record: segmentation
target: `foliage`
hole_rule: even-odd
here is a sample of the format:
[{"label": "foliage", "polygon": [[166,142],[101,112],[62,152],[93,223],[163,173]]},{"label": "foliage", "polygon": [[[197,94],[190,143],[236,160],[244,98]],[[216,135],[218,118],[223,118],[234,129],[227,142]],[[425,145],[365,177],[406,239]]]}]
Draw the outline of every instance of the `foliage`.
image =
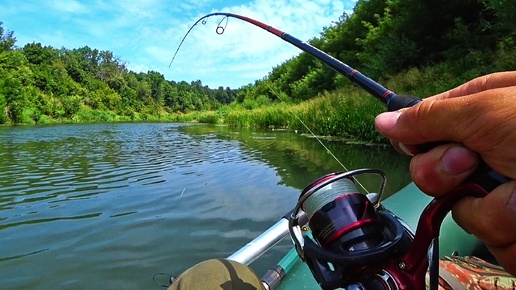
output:
[{"label": "foliage", "polygon": [[2,26],[3,22],[0,21],[0,52],[8,51],[12,49],[14,47],[16,40],[14,36],[13,37],[14,32],[10,31],[5,31],[3,27]]},{"label": "foliage", "polygon": [[[480,68],[479,64],[492,68],[491,63],[498,61],[492,57],[498,51],[505,51],[505,60],[509,59],[509,64],[514,62],[514,49],[516,45],[516,1],[510,0],[358,0],[351,15],[343,14],[341,18],[323,31],[320,36],[309,41],[313,45],[361,71],[373,79],[386,79],[395,74],[408,70],[431,66],[450,61],[464,60],[459,69],[471,72],[478,68],[477,76],[480,71],[493,71]],[[288,95],[294,102],[310,99],[325,92],[348,87],[349,81],[322,65],[310,55],[303,53],[272,69],[268,76],[252,85],[247,86],[238,94],[237,101],[243,103],[260,95],[268,96],[273,101],[275,97],[270,88]],[[515,66],[506,65],[510,70]]]},{"label": "foliage", "polygon": [[[98,51],[87,46],[73,50],[45,47],[38,43],[27,44],[22,48],[17,48],[13,32],[4,30],[0,23],[0,124],[19,123],[47,123],[57,121],[151,121],[200,122],[270,128],[280,127],[306,131],[305,125],[318,135],[329,135],[371,142],[386,142],[374,131],[373,118],[384,107],[349,81],[306,53],[302,53],[273,68],[267,76],[237,90],[221,87],[211,90],[199,80],[188,83],[165,80],[159,72],[136,73],[128,70],[124,61],[107,51]],[[309,40],[311,44],[370,76],[396,92],[424,97],[449,89],[482,74],[516,68],[516,0],[358,0],[351,14],[344,14],[323,30],[320,36]]]},{"label": "foliage", "polygon": [[65,48],[57,49],[37,43],[26,44],[21,48],[15,47],[16,41],[13,31],[5,31],[0,21],[0,124],[33,123],[60,121],[87,122],[126,120],[157,120],[175,118],[176,114],[199,110],[215,109],[222,105],[232,102],[238,92],[227,87],[223,88],[211,89],[207,86],[203,86],[201,81],[181,82],[167,81],[162,74],[152,71],[145,73],[136,73],[126,69],[126,63],[109,51],[100,51],[87,46],[70,50]]},{"label": "foliage", "polygon": [[[389,88],[401,93],[424,97],[449,89],[480,75],[503,70],[514,70],[516,66],[516,1],[509,0],[358,0],[351,15],[343,14],[341,18],[325,29],[318,38],[311,39],[309,43],[352,66],[359,69],[374,79],[379,79]],[[375,132],[372,124],[374,117],[381,109],[369,96],[355,88],[346,78],[333,72],[307,53],[301,54],[277,66],[264,78],[241,89],[237,94],[236,103],[231,105],[232,110],[225,115],[225,122],[232,125],[269,127],[282,126],[306,131],[299,119],[303,120],[316,134],[355,138],[376,142],[386,141]],[[285,99],[290,103],[290,109],[300,118],[295,118],[279,105],[273,105]],[[260,104],[264,98],[273,103]]]},{"label": "foliage", "polygon": [[[217,112],[219,116],[223,116],[223,122],[229,126],[271,128],[286,128],[307,133],[312,132],[317,135],[334,137],[355,142],[378,143],[385,143],[389,141],[378,134],[374,127],[374,119],[377,114],[385,110],[384,106],[360,88],[353,86],[348,86],[328,92],[320,93],[317,97],[295,104],[277,103],[271,103],[266,106],[245,106],[247,99],[241,104],[237,102],[220,108]],[[421,96],[429,96],[452,88],[478,75],[496,71],[511,69],[507,64],[510,58],[514,69],[516,49],[512,49],[512,54],[507,51],[500,51],[488,57],[473,52],[460,59],[443,62],[436,65],[413,68],[396,74],[385,80],[386,86],[397,91],[403,91],[410,95]],[[215,123],[206,118],[198,117],[198,119],[208,123]],[[474,67],[465,71],[463,67]],[[220,123],[222,119],[217,119],[216,123]],[[208,115],[214,112],[204,112]],[[286,99],[285,95],[280,98]]]}]

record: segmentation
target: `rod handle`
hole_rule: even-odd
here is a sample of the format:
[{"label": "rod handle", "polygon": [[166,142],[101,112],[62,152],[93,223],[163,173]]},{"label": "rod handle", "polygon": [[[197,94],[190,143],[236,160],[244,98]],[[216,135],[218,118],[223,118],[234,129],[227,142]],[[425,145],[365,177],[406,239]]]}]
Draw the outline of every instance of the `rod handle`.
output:
[{"label": "rod handle", "polygon": [[390,99],[387,103],[388,112],[389,111],[395,111],[399,110],[403,108],[411,107],[421,102],[421,99],[416,98],[412,96],[400,95],[396,95],[396,96]]},{"label": "rod handle", "polygon": [[[478,185],[487,192],[491,191],[498,186],[510,180],[506,177],[493,170],[482,160],[476,171],[468,178],[468,181]],[[396,95],[394,98],[390,99],[387,105],[389,111],[395,111],[404,108],[410,107],[418,104],[422,100],[412,96],[400,95]],[[447,143],[448,142],[429,142],[431,143],[421,144],[418,148],[422,153],[427,152],[437,146]]]}]

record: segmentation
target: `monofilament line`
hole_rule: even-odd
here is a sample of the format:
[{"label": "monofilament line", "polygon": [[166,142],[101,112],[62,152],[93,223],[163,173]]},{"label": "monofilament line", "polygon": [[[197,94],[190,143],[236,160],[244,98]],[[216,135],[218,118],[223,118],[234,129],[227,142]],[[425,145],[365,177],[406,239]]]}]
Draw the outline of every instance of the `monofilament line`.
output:
[{"label": "monofilament line", "polygon": [[[271,91],[285,106],[294,117],[302,124],[317,141],[321,144],[328,154],[330,154],[345,171],[349,171],[345,166],[329,149],[312,131],[290,108],[287,104],[279,95],[279,94],[266,83],[267,86]],[[369,193],[369,191],[355,178],[353,178],[358,185],[367,193]]]}]

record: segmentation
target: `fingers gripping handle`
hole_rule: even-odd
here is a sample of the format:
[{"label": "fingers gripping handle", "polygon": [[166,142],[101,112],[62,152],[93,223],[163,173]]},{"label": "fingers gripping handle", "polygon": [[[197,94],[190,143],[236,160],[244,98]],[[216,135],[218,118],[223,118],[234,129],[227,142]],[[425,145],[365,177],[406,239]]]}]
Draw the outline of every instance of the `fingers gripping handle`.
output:
[{"label": "fingers gripping handle", "polygon": [[[395,274],[399,281],[402,281],[402,285],[412,285],[406,289],[424,289],[425,275],[428,265],[427,251],[434,238],[438,238],[441,225],[445,217],[452,209],[455,203],[465,196],[484,197],[491,191],[498,186],[508,181],[509,179],[492,170],[486,163],[482,161],[473,174],[469,177],[467,181],[457,187],[445,195],[433,199],[431,203],[426,207],[421,215],[416,231],[414,240],[409,251],[398,263],[394,263],[390,271]],[[396,95],[386,102],[389,111],[393,111],[413,106],[422,101],[408,96]],[[426,152],[439,145],[447,142],[433,142],[431,143],[421,144],[419,148],[421,152]]]},{"label": "fingers gripping handle", "polygon": [[[492,170],[485,162],[481,162],[477,169],[471,176],[468,180],[471,184],[472,183],[476,184],[488,193],[498,186],[508,181],[509,179],[498,173]],[[411,107],[421,102],[421,100],[410,96],[400,95],[394,95],[386,101],[388,110],[393,111],[399,110],[403,108]],[[420,152],[426,152],[439,145],[445,144],[447,142],[430,142],[432,143],[421,144],[419,147]]]}]

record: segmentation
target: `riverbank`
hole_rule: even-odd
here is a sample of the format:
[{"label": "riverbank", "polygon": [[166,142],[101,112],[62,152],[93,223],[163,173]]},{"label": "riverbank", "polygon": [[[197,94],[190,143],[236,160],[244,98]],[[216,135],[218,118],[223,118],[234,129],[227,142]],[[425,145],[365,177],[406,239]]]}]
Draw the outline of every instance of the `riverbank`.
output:
[{"label": "riverbank", "polygon": [[[385,110],[385,106],[367,93],[342,77],[342,85],[334,91],[320,93],[317,97],[301,102],[294,102],[292,97],[280,92],[272,99],[262,96],[256,99],[244,98],[241,102],[237,100],[213,110],[193,111],[186,113],[175,113],[158,106],[147,108],[122,115],[114,111],[94,109],[83,104],[70,118],[55,118],[42,114],[37,117],[28,110],[23,111],[23,124],[80,123],[105,122],[174,122],[187,123],[191,122],[226,125],[236,127],[287,129],[319,136],[328,136],[333,139],[364,144],[385,144],[389,142],[377,133],[374,127],[374,119],[376,115]],[[379,82],[396,92],[423,98],[455,87],[478,76],[497,71],[508,70],[514,67],[516,50],[509,50],[492,57],[495,61],[489,62],[485,59],[474,60],[471,55],[461,60],[443,63],[419,69],[414,68]],[[465,64],[466,59],[473,63]]]},{"label": "riverbank", "polygon": [[[223,124],[239,127],[272,128],[286,128],[320,136],[328,136],[353,142],[379,144],[387,144],[388,140],[377,133],[374,127],[374,118],[380,113],[386,110],[386,106],[363,90],[342,77],[344,84],[341,88],[330,92],[324,92],[312,99],[295,104],[286,104],[283,100],[289,98],[283,94],[276,95],[277,100],[266,100],[260,98],[253,101],[246,100],[242,103],[234,102],[215,111],[195,112],[184,115],[180,119],[216,124]],[[475,58],[471,55],[460,60],[445,62],[429,67],[413,68],[390,78],[379,82],[397,93],[424,98],[456,87],[476,77],[498,71],[514,70],[516,58],[516,49],[500,51],[492,57],[490,62],[485,58]]]},{"label": "riverbank", "polygon": [[36,120],[29,118],[24,124],[39,124],[113,122],[172,122],[187,123],[191,122],[224,125],[238,127],[279,129],[286,129],[328,137],[334,140],[365,144],[372,143],[386,143],[376,132],[373,125],[374,117],[384,109],[382,104],[366,94],[355,88],[348,88],[331,92],[327,92],[316,98],[297,104],[288,104],[280,102],[273,102],[269,105],[251,109],[247,109],[237,104],[223,107],[217,110],[207,111],[196,111],[184,114],[170,113],[163,111],[158,111],[154,114],[144,114],[135,112],[129,116],[121,116],[112,111],[95,110],[84,106],[71,118],[64,118],[54,119],[45,115]]}]

